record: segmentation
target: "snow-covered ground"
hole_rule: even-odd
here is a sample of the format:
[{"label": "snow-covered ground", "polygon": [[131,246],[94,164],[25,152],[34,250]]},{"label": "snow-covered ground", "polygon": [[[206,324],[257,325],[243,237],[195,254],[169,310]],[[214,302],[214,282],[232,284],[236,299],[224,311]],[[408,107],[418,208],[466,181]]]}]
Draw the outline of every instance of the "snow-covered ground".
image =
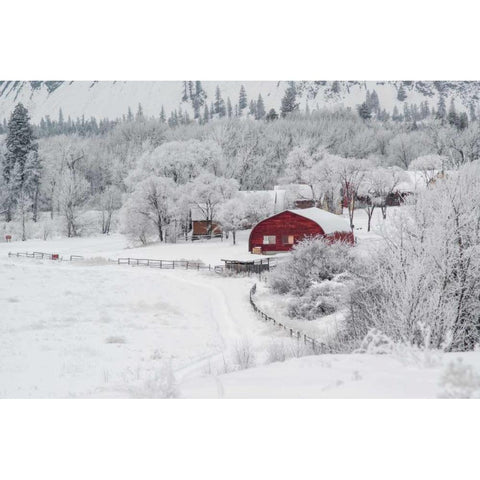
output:
[{"label": "snow-covered ground", "polygon": [[[465,367],[471,366],[480,375],[480,351],[461,354],[453,353],[441,355],[431,367],[420,360],[408,359],[393,355],[376,355],[360,354],[308,356],[271,364],[215,377],[192,378],[181,386],[181,395],[185,397],[202,398],[215,398],[219,397],[232,398],[438,398],[447,397],[452,388],[450,384],[445,384],[442,379],[448,364],[458,362],[459,357]],[[480,384],[477,384],[473,394],[468,386],[462,386],[455,390],[459,396],[470,395],[480,398]]]},{"label": "snow-covered ground", "polygon": [[[176,271],[117,265],[106,260],[121,257],[199,260],[216,266],[224,258],[247,258],[247,231],[238,233],[235,247],[230,239],[130,247],[126,238],[119,234],[71,239],[31,240],[24,242],[0,243],[0,306],[0,397],[135,397],[164,396],[175,384],[175,397],[435,397],[443,394],[439,382],[446,365],[461,355],[449,354],[438,358],[433,366],[417,361],[406,361],[397,355],[324,355],[290,359],[283,362],[273,361],[279,345],[293,356],[306,355],[301,346],[271,325],[263,323],[253,312],[249,303],[249,291],[256,278],[222,277],[212,272]],[[383,223],[379,213],[375,216],[373,232],[366,232],[366,214],[357,210],[355,219],[358,247],[367,249],[381,239],[379,233]],[[81,262],[58,262],[7,257],[9,251],[41,251],[68,256],[72,254],[82,255],[88,260]],[[275,299],[259,287],[258,299],[275,312]],[[480,372],[480,352],[462,355],[465,364],[472,364]],[[314,325],[319,336],[329,330],[326,325]],[[241,365],[247,355],[249,365]]]}]

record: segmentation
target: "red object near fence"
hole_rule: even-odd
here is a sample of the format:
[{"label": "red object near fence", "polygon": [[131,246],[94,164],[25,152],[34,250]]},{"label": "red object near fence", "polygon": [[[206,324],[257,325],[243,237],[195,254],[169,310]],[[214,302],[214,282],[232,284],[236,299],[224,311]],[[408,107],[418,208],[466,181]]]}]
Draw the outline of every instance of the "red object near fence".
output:
[{"label": "red object near fence", "polygon": [[58,260],[59,258],[59,254],[52,254],[51,258],[53,259],[51,260]]},{"label": "red object near fence", "polygon": [[12,236],[10,235],[5,235],[5,239],[7,243],[11,241]]},{"label": "red object near fence", "polygon": [[320,209],[313,207],[308,209],[288,210],[272,216],[260,222],[252,229],[249,240],[249,251],[253,252],[260,248],[262,253],[291,250],[295,244],[307,237],[321,236],[330,242],[344,242],[354,245],[354,236],[347,220],[342,217]]}]

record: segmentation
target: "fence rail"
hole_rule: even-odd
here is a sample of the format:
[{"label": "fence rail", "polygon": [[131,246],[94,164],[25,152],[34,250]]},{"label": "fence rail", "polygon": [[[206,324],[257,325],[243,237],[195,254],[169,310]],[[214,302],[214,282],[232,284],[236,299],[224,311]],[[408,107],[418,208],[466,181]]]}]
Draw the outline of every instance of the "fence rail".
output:
[{"label": "fence rail", "polygon": [[8,252],[8,257],[26,258],[39,259],[43,259],[59,261],[70,261],[83,260],[85,257],[78,255],[71,255],[66,258],[55,253],[38,252]]},{"label": "fence rail", "polygon": [[270,322],[275,326],[287,332],[291,337],[295,338],[299,341],[303,341],[306,345],[310,345],[315,353],[322,353],[325,349],[325,345],[317,340],[309,336],[302,332],[289,327],[263,312],[257,305],[254,300],[257,288],[255,283],[250,290],[250,303],[254,311],[266,322]]},{"label": "fence rail", "polygon": [[164,269],[180,269],[178,268],[189,270],[205,270],[218,272],[223,270],[223,266],[216,266],[209,264],[208,265],[201,262],[182,260],[172,260],[150,259],[124,257],[116,259],[119,265],[126,265],[143,266]]}]

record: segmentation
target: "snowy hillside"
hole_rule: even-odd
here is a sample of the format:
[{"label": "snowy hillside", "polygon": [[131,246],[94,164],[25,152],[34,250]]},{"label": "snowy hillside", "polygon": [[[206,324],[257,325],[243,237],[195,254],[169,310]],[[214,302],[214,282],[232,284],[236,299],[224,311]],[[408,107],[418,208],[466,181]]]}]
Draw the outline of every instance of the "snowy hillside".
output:
[{"label": "snowy hillside", "polygon": [[[73,119],[81,116],[113,119],[125,115],[129,107],[135,112],[138,104],[142,104],[145,114],[153,116],[158,116],[163,106],[167,113],[180,108],[185,111],[192,111],[191,103],[182,101],[184,81],[128,81],[91,81],[0,81],[0,120],[9,116],[16,103],[21,102],[28,108],[34,122],[38,123],[42,117],[57,118],[60,107],[66,119],[69,115]],[[395,105],[401,110],[403,103],[416,104],[427,101],[431,107],[436,107],[440,94],[444,95],[448,104],[450,98],[455,98],[456,104],[460,110],[469,108],[470,104],[477,105],[480,97],[480,82],[430,82],[390,81],[384,82],[364,81],[298,81],[296,84],[301,108],[305,109],[307,102],[311,109],[341,105],[348,107],[354,107],[365,100],[367,90],[377,92],[381,107],[391,113]],[[287,85],[286,81],[206,81],[201,83],[207,96],[206,100],[208,104],[213,101],[217,84],[224,99],[230,98],[232,105],[237,104],[241,85],[246,86],[247,100],[256,99],[261,93],[267,109],[274,108],[278,111]],[[406,95],[403,101],[398,100],[398,90],[403,85]]]}]

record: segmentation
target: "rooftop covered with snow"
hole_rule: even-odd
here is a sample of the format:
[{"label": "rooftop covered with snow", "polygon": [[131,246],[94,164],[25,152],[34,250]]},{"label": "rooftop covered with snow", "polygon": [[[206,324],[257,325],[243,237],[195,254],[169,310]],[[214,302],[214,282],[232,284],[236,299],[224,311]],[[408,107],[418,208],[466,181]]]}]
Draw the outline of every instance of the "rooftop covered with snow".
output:
[{"label": "rooftop covered with snow", "polygon": [[350,226],[347,220],[340,216],[315,207],[310,207],[312,208],[286,210],[288,211],[304,217],[313,221],[321,227],[326,234],[330,234],[336,232],[350,232],[351,230]]}]

